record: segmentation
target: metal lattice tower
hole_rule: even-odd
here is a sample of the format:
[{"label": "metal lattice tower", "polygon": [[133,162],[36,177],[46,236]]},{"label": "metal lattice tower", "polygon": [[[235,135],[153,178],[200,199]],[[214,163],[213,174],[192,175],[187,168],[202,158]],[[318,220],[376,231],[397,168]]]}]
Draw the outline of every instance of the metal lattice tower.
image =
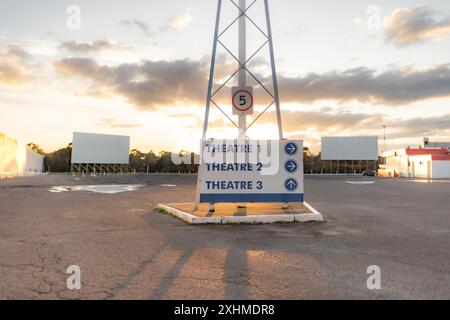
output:
[{"label": "metal lattice tower", "polygon": [[[279,93],[275,62],[274,47],[272,39],[272,32],[268,0],[253,0],[247,7],[247,0],[229,0],[238,10],[238,16],[225,28],[221,31],[219,30],[221,18],[223,0],[218,0],[216,21],[214,35],[210,72],[207,95],[205,116],[203,132],[203,140],[207,139],[208,128],[211,105],[213,105],[221,111],[232,124],[238,128],[239,132],[238,139],[247,139],[247,132],[261,117],[266,112],[275,105],[279,135],[280,140],[284,140],[282,124]],[[238,123],[232,120],[222,109],[214,99],[218,93],[226,88],[229,83],[238,74],[239,83],[239,87],[245,87],[247,83],[247,77],[253,78],[256,82],[271,98],[272,102],[248,125],[246,115],[239,115]],[[215,70],[218,44],[224,48],[227,53],[237,62],[238,68],[226,81],[219,86],[217,90],[213,91]],[[273,90],[271,90],[253,73],[248,69],[248,65],[257,54],[267,46],[269,47],[271,69],[273,86]],[[264,36],[265,41],[254,53],[247,57],[247,24],[248,22],[254,25],[259,32]],[[239,52],[238,56],[232,53],[221,40],[222,36],[237,22],[239,25]],[[258,1],[264,1],[264,6],[266,21],[266,32],[259,26],[254,21],[247,13],[249,9],[255,5]]]}]

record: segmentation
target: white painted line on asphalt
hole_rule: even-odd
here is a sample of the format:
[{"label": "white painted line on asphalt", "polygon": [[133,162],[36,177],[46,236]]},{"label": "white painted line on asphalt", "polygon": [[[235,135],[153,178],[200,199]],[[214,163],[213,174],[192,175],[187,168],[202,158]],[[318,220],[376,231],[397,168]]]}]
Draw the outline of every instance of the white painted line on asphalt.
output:
[{"label": "white painted line on asphalt", "polygon": [[177,185],[166,184],[162,184],[161,187],[165,187],[172,188],[177,187]]},{"label": "white painted line on asphalt", "polygon": [[371,185],[375,183],[375,181],[346,181],[347,184],[360,185]]},{"label": "white painted line on asphalt", "polygon": [[55,186],[48,190],[49,192],[56,193],[68,192],[77,191],[84,191],[103,194],[114,194],[118,193],[134,191],[146,186],[144,185],[137,184],[135,185],[95,185],[73,186]]}]

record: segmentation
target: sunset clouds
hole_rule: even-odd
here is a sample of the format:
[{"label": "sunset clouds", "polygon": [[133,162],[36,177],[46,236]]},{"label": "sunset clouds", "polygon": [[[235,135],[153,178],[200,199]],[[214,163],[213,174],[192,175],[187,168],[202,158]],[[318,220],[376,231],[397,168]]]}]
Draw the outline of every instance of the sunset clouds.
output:
[{"label": "sunset clouds", "polygon": [[285,101],[306,103],[321,100],[334,100],[340,103],[354,101],[365,103],[383,104],[393,106],[409,104],[429,99],[450,97],[450,64],[433,66],[426,69],[417,69],[413,67],[395,68],[382,72],[363,67],[340,71],[336,70],[321,74],[313,73],[297,77],[280,77],[280,85],[282,94]]},{"label": "sunset clouds", "polygon": [[110,50],[129,50],[132,48],[126,45],[117,43],[107,37],[106,39],[103,39],[90,42],[74,41],[76,40],[62,42],[59,47],[68,51],[72,52],[76,54],[81,54],[95,52]]},{"label": "sunset clouds", "polygon": [[165,24],[160,30],[164,32],[172,29],[173,30],[180,31],[184,29],[192,22],[193,18],[193,16],[188,12],[186,12],[181,14],[173,16],[167,19],[166,23]]},{"label": "sunset clouds", "polygon": [[387,40],[392,42],[399,46],[407,46],[427,40],[440,41],[446,38],[450,37],[450,14],[438,11],[428,6],[423,5],[419,5],[412,8],[400,8],[393,11],[390,16],[388,16],[385,22],[386,38]]},{"label": "sunset clouds", "polygon": [[[282,100],[287,103],[311,103],[323,100],[333,100],[340,103],[356,101],[363,103],[381,104],[391,106],[410,104],[430,99],[450,97],[450,64],[433,66],[426,69],[417,69],[412,67],[396,68],[381,72],[364,67],[345,70],[334,70],[323,74],[311,73],[295,77],[279,76]],[[67,77],[81,77],[91,81],[94,85],[126,98],[129,102],[140,108],[153,109],[158,106],[171,105],[182,103],[189,105],[202,104],[205,98],[205,86],[208,75],[208,65],[205,59],[197,61],[187,60],[163,61],[145,61],[135,64],[124,64],[112,67],[106,65],[102,65],[93,59],[81,58],[69,58],[54,62],[55,71],[60,75]],[[259,104],[270,103],[262,93],[262,88],[256,91],[260,93]],[[228,68],[222,64],[221,68]]]},{"label": "sunset clouds", "polygon": [[35,64],[31,55],[24,50],[20,45],[16,44],[10,44],[5,47],[0,49],[0,83],[8,85],[19,85],[32,80],[33,75],[32,70]]},{"label": "sunset clouds", "polygon": [[136,64],[123,64],[116,66],[101,65],[97,61],[87,58],[69,58],[54,62],[55,72],[64,77],[77,77],[91,82],[93,87],[109,91],[125,98],[132,104],[142,109],[153,110],[158,107],[183,103],[190,105],[200,102],[206,77],[206,65],[201,61],[192,61],[187,59],[171,61],[146,61]]},{"label": "sunset clouds", "polygon": [[136,28],[146,37],[151,37],[155,35],[155,33],[151,31],[149,26],[147,22],[142,20],[136,19],[124,19],[119,22],[119,26],[120,25],[131,28]]}]

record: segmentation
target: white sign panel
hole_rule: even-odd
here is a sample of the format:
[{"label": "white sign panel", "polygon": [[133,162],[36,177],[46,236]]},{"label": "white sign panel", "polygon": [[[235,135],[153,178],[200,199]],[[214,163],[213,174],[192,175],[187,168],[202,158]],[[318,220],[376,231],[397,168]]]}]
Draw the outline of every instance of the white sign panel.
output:
[{"label": "white sign panel", "polygon": [[254,115],[254,104],[253,87],[232,87],[232,97],[233,115]]},{"label": "white sign panel", "polygon": [[304,199],[303,170],[303,141],[255,141],[216,140],[203,142],[202,164],[200,166],[200,203],[302,203]]},{"label": "white sign panel", "polygon": [[322,154],[322,160],[378,160],[378,136],[367,136],[365,137],[323,137],[321,150]]},{"label": "white sign panel", "polygon": [[130,141],[130,137],[126,136],[107,135],[84,133],[74,133],[73,136],[72,159],[72,164],[129,164]]}]

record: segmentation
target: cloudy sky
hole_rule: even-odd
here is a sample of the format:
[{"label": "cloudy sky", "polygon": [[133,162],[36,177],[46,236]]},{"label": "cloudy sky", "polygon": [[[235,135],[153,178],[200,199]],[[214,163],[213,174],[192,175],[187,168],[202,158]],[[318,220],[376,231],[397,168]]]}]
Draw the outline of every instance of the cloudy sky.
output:
[{"label": "cloudy sky", "polygon": [[[217,2],[213,0],[132,0],[126,1],[88,0],[0,0],[0,131],[25,142],[36,142],[48,151],[67,145],[74,131],[131,135],[133,147],[148,151],[196,149],[202,128],[214,22]],[[412,1],[319,0],[315,1],[271,0],[274,39],[282,104],[285,137],[304,139],[313,150],[318,151],[321,135],[383,135],[382,125],[387,125],[388,147],[419,144],[425,135],[434,140],[450,140],[450,2],[442,0]],[[277,139],[274,110],[269,110],[249,132],[249,138]],[[238,133],[218,109],[212,109],[210,138],[234,138]],[[215,87],[219,86],[237,66],[223,48],[218,53]],[[267,67],[268,53],[264,48],[255,58],[248,68],[271,88],[270,75]],[[248,29],[248,47],[249,55],[264,42],[263,36],[250,23]],[[237,10],[229,0],[224,0],[221,30],[237,16]],[[225,87],[216,98],[223,111],[231,115],[231,88]],[[265,30],[262,1],[258,0],[247,14]],[[222,39],[232,52],[237,52],[237,27],[231,27]],[[255,85],[257,112],[261,112],[269,101],[265,92]]]}]

